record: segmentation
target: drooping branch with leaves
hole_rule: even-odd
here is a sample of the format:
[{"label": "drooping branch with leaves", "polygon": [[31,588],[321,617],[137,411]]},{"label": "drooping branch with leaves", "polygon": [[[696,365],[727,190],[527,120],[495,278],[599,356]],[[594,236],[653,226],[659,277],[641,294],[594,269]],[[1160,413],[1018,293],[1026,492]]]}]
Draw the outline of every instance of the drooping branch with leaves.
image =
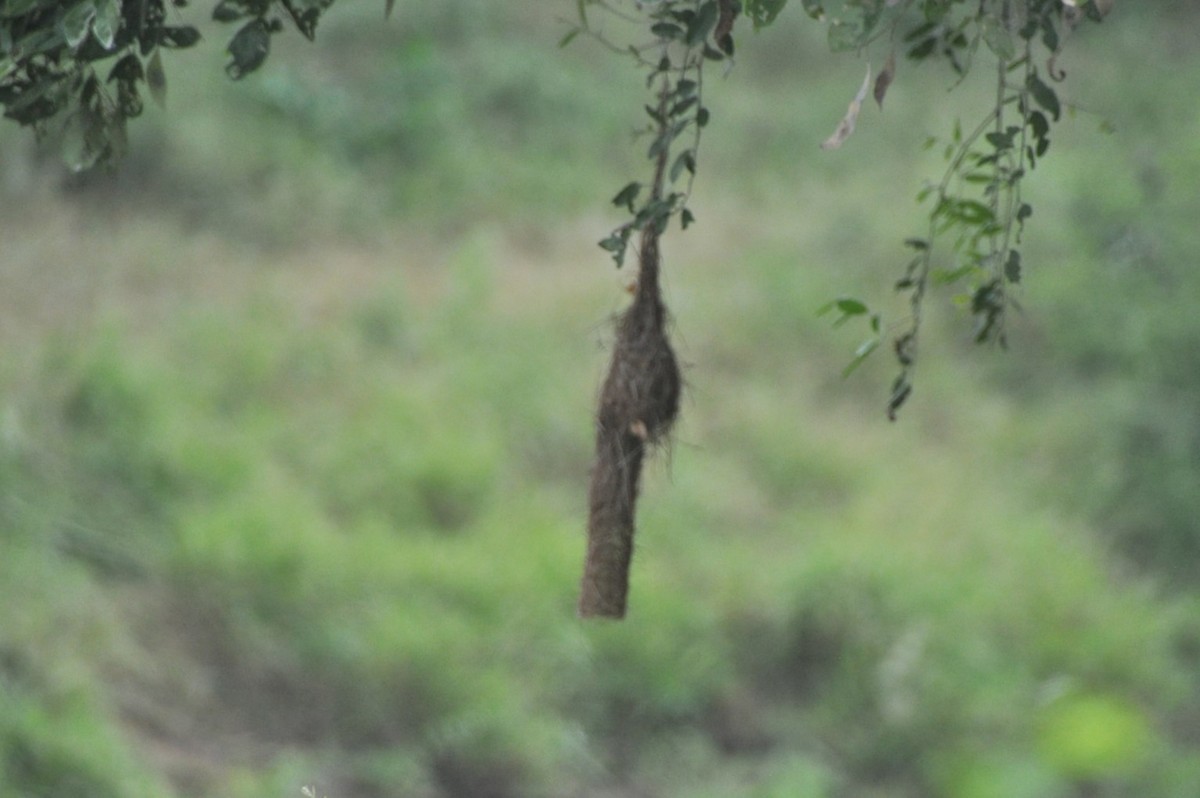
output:
[{"label": "drooping branch with leaves", "polygon": [[[32,128],[38,136],[56,142],[68,167],[77,170],[115,166],[126,150],[126,124],[143,112],[143,88],[160,104],[164,104],[168,84],[161,51],[191,48],[202,39],[198,28],[184,21],[185,0],[0,0],[0,105],[5,117]],[[218,0],[210,11],[213,20],[238,25],[227,46],[229,77],[239,79],[261,67],[270,52],[271,37],[290,25],[310,40],[314,38],[319,19],[335,0]],[[386,0],[385,13],[390,11],[394,0]]]},{"label": "drooping branch with leaves", "polygon": [[[893,287],[907,299],[907,316],[889,321],[858,298],[841,297],[826,304],[836,323],[865,320],[869,331],[847,365],[847,372],[878,350],[892,350],[898,371],[885,403],[892,420],[913,393],[922,320],[932,291],[952,285],[972,318],[974,341],[1004,346],[1014,296],[1027,265],[1021,254],[1022,235],[1034,209],[1023,188],[1026,177],[1048,153],[1052,129],[1066,106],[1055,86],[1066,77],[1055,64],[1066,39],[1080,24],[1106,18],[1116,0],[797,0],[803,12],[827,29],[830,50],[866,59],[868,74],[822,147],[827,150],[849,145],[869,92],[881,106],[890,86],[899,78],[897,60],[945,62],[960,81],[976,70],[995,76],[993,100],[967,126],[958,121],[943,145],[946,170],[917,194],[928,211],[922,231],[903,242],[908,254]],[[788,0],[562,0],[576,12],[560,44],[585,39],[635,63],[645,80],[631,83],[630,93],[650,94],[645,106],[646,174],[621,186],[611,201],[629,215],[599,243],[620,268],[635,248],[638,277],[631,304],[619,317],[610,369],[602,388],[596,418],[596,460],[590,488],[588,549],[579,607],[582,616],[621,617],[625,613],[640,473],[647,450],[665,442],[679,409],[680,375],[666,332],[668,313],[660,288],[663,238],[677,218],[683,231],[697,221],[688,205],[698,172],[701,138],[711,115],[704,99],[705,67],[718,62],[726,74],[734,64],[734,34],[774,24]],[[192,47],[201,40],[197,27],[187,23],[188,0],[0,0],[0,107],[6,116],[58,145],[68,166],[77,170],[116,165],[125,149],[125,126],[143,110],[142,91],[163,104],[168,86],[163,51]],[[227,44],[227,74],[236,80],[259,69],[269,56],[273,36],[291,28],[310,39],[335,0],[217,0],[209,13],[219,22],[235,26]],[[391,14],[395,0],[383,0],[383,16]]]},{"label": "drooping branch with leaves", "polygon": [[[1054,65],[1066,37],[1085,17],[1099,22],[1112,8],[1112,1],[1076,3],[1063,0],[984,0],[959,17],[953,13],[955,3],[929,0],[921,5],[925,21],[897,17],[889,22],[891,42],[899,39],[907,48],[906,55],[915,62],[943,57],[962,81],[982,54],[989,55],[995,78],[994,103],[967,134],[958,120],[943,150],[947,166],[941,178],[918,191],[917,200],[929,207],[926,231],[903,242],[913,252],[894,288],[907,296],[911,314],[900,322],[890,344],[899,370],[888,396],[886,411],[892,421],[912,393],[924,304],[931,286],[965,284],[967,291],[958,293],[973,318],[973,341],[1007,346],[1006,325],[1010,308],[1016,307],[1013,292],[1022,280],[1021,236],[1034,208],[1022,198],[1023,181],[1049,149],[1051,125],[1059,120],[1064,106],[1052,84],[1066,78]],[[867,317],[871,332],[856,351],[846,370],[850,371],[884,344],[882,315],[871,312],[865,303],[851,297],[829,302],[822,310],[838,312],[837,324],[855,316]],[[881,104],[894,75],[894,49],[876,83],[875,97]],[[865,47],[871,41],[870,16],[862,16],[860,39]],[[832,22],[831,33],[845,27],[847,22]],[[910,4],[887,1],[883,5],[905,8]],[[937,147],[938,139],[929,139],[926,146]]]},{"label": "drooping branch with leaves", "polygon": [[[847,373],[882,346],[886,329],[897,329],[890,343],[899,369],[887,399],[886,412],[892,421],[912,394],[924,305],[932,285],[964,284],[976,342],[1007,345],[1006,324],[1022,274],[1021,237],[1033,207],[1022,196],[1023,181],[1049,149],[1051,124],[1061,116],[1062,103],[1051,84],[1065,77],[1054,66],[1065,37],[1085,18],[1100,21],[1113,7],[1108,0],[800,0],[806,14],[827,25],[830,49],[856,53],[868,59],[867,76],[822,149],[839,149],[852,136],[872,82],[871,50],[887,49],[872,94],[881,107],[895,76],[898,44],[913,62],[943,58],[962,81],[981,59],[989,61],[995,75],[994,103],[967,134],[957,122],[944,152],[948,165],[940,180],[920,190],[918,200],[929,205],[927,230],[904,241],[913,254],[894,287],[908,298],[910,316],[889,327],[859,299],[844,297],[824,306],[838,313],[837,323],[863,315],[871,330],[846,368]],[[695,220],[687,205],[696,171],[700,133],[710,119],[702,94],[704,62],[730,59],[734,54],[733,23],[743,11],[757,29],[774,22],[787,0],[681,0],[621,4],[611,0],[577,0],[578,20],[563,43],[585,33],[614,52],[631,56],[645,70],[647,86],[661,80],[660,103],[646,106],[654,133],[648,154],[655,167],[651,189],[642,201],[642,183],[630,182],[612,200],[632,217],[599,243],[621,267],[632,233],[643,231],[638,288],[632,305],[620,319],[612,363],[597,414],[597,452],[591,491],[588,552],[580,600],[581,616],[624,617],[633,542],[635,504],[645,445],[661,436],[636,414],[613,415],[612,386],[650,384],[655,376],[650,358],[636,363],[627,356],[630,322],[646,313],[648,295],[657,311],[655,333],[670,354],[661,329],[663,306],[658,286],[661,235],[676,212],[684,230]],[[593,23],[588,11],[642,24],[649,43],[614,42]],[[687,189],[665,193],[664,176],[672,145],[689,129],[696,137],[675,156],[669,175],[671,185],[687,170]],[[677,395],[672,393],[669,423],[677,413]]]}]

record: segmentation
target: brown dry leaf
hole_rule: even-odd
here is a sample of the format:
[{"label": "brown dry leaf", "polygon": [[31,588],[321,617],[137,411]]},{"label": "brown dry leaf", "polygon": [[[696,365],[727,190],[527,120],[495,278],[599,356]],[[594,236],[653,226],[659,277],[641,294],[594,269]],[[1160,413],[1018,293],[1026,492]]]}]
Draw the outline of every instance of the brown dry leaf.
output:
[{"label": "brown dry leaf", "polygon": [[876,78],[873,96],[880,108],[882,109],[885,96],[893,80],[895,73],[895,53],[894,49],[889,55],[882,69]]},{"label": "brown dry leaf", "polygon": [[839,148],[854,132],[857,119],[871,83],[871,69],[868,63],[866,75],[860,88],[849,106],[845,115],[838,124],[834,132],[820,145],[823,150],[831,150]]},{"label": "brown dry leaf", "polygon": [[733,55],[732,28],[736,17],[740,11],[740,6],[735,4],[734,0],[718,0],[719,17],[713,33],[713,39],[721,50],[727,55]]}]

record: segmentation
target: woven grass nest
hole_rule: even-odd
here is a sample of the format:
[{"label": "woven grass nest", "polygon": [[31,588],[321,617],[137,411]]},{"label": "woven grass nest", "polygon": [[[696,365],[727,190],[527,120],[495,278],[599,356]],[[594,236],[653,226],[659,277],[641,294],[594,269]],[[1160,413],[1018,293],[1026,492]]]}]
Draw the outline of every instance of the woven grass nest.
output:
[{"label": "woven grass nest", "polygon": [[596,422],[596,459],[591,476],[589,499],[588,550],[578,609],[581,617],[621,618],[625,615],[629,567],[632,558],[636,503],[642,463],[647,447],[664,443],[678,414],[682,382],[678,363],[665,331],[668,315],[659,289],[659,232],[652,223],[643,232],[639,256],[638,281],[632,304],[619,316],[610,367],[600,393]]}]

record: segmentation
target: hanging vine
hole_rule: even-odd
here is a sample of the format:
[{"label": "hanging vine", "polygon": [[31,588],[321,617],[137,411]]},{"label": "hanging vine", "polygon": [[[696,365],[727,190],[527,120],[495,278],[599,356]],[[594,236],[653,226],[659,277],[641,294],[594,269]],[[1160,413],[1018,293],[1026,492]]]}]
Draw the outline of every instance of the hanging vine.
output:
[{"label": "hanging vine", "polygon": [[[891,421],[912,395],[925,302],[933,286],[966,286],[958,295],[973,319],[972,340],[1007,347],[1007,320],[1025,269],[1019,248],[1026,221],[1033,215],[1033,206],[1023,199],[1023,182],[1049,150],[1052,124],[1060,119],[1064,105],[1053,85],[1066,77],[1055,65],[1066,37],[1085,17],[1098,22],[1113,8],[1113,0],[981,0],[956,17],[961,0],[885,1],[874,6],[905,11],[911,7],[921,10],[925,19],[917,24],[903,15],[887,20],[889,39],[904,43],[910,61],[944,59],[962,82],[984,49],[995,58],[995,101],[967,134],[958,120],[944,149],[946,169],[938,182],[926,185],[917,194],[917,202],[929,206],[925,232],[903,241],[912,254],[894,288],[908,299],[909,317],[889,326],[860,299],[842,298],[826,304],[821,312],[836,311],[836,325],[856,316],[867,319],[870,334],[858,347],[845,372],[853,370],[885,343],[885,329],[896,330],[889,341],[899,370],[887,397],[886,412]],[[878,36],[869,14],[859,17],[857,27],[843,19],[831,21],[830,42],[836,41],[835,31],[853,28],[864,48]],[[881,103],[894,76],[894,52],[876,82],[875,98]],[[815,0],[804,0],[805,8],[823,20],[827,11]],[[846,2],[842,11],[863,4]],[[926,146],[935,147],[939,141],[930,138]]]}]

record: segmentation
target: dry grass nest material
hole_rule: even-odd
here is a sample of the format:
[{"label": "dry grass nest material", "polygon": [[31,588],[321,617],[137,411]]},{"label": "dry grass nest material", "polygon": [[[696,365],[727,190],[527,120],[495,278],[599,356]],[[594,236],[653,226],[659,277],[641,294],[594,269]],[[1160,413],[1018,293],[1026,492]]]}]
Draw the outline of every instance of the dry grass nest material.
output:
[{"label": "dry grass nest material", "polygon": [[665,442],[678,413],[682,382],[679,367],[665,330],[668,315],[660,294],[658,279],[660,260],[657,231],[652,224],[644,233],[639,260],[639,279],[633,302],[619,319],[611,364],[600,395],[597,417],[596,461],[592,474],[589,498],[588,553],[579,606],[580,616],[624,617],[635,522],[635,510],[641,467],[647,446]]}]

